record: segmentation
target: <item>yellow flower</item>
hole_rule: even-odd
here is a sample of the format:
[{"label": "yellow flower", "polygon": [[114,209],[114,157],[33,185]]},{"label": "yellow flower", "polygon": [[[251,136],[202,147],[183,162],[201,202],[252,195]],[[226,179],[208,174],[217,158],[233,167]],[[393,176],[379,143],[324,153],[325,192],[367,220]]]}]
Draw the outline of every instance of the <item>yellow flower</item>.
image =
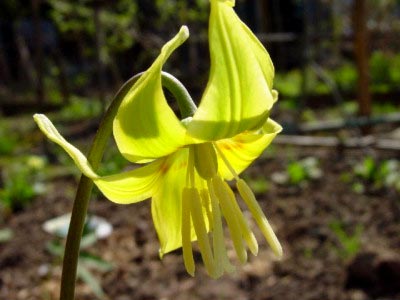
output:
[{"label": "yellow flower", "polygon": [[84,155],[62,137],[47,117],[37,114],[33,117],[47,137],[64,148],[84,174],[91,179],[108,199],[117,203],[128,204],[152,198],[152,216],[160,242],[160,256],[182,246],[185,266],[189,274],[194,275],[195,267],[192,251],[192,241],[197,241],[201,255],[208,273],[215,278],[234,269],[228,259],[223,233],[222,216],[226,221],[237,256],[242,263],[247,260],[247,248],[256,256],[258,249],[258,244],[236,200],[234,192],[225,180],[235,180],[238,191],[275,254],[281,257],[282,248],[251,190],[239,176],[263,151],[282,128],[269,117],[269,112],[277,98],[277,92],[272,89],[274,67],[266,50],[246,26],[242,23],[233,10],[234,1],[225,0],[211,0],[211,9],[209,33],[211,61],[210,78],[198,108],[192,117],[180,121],[167,103],[162,89],[161,76],[162,66],[173,51],[189,37],[188,28],[182,27],[178,34],[163,47],[159,56],[152,65],[140,78],[126,95],[119,109],[113,124],[114,137],[119,150],[129,161],[146,165],[124,173],[101,177],[94,172]]}]

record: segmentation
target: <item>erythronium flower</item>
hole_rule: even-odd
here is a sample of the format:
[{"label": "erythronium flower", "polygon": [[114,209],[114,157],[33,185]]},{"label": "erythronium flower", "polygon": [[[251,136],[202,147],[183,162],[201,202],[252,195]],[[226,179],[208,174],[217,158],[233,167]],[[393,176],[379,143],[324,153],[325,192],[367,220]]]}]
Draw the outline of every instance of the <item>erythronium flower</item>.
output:
[{"label": "erythronium flower", "polygon": [[94,172],[84,155],[62,137],[47,117],[38,114],[34,116],[36,122],[49,139],[60,145],[72,158],[83,173],[93,181],[107,198],[117,203],[128,204],[152,198],[152,215],[161,245],[160,256],[182,246],[185,268],[193,276],[195,269],[191,242],[196,240],[207,271],[214,278],[234,269],[228,259],[223,236],[222,215],[226,221],[237,256],[242,263],[247,260],[247,248],[256,256],[258,249],[258,244],[235,198],[233,191],[224,180],[235,180],[237,189],[271,248],[279,258],[282,254],[282,249],[273,231],[248,185],[238,175],[262,153],[282,128],[268,117],[270,109],[277,98],[277,93],[272,88],[274,69],[268,53],[247,27],[242,23],[233,10],[234,1],[225,0],[211,0],[211,9],[209,34],[211,58],[210,78],[199,107],[193,116],[180,121],[168,105],[162,90],[161,75],[162,66],[173,51],[187,39],[189,34],[186,27],[182,27],[178,34],[163,47],[161,53],[150,68],[142,75],[125,97],[114,120],[113,133],[119,150],[129,161],[146,165],[123,173],[101,177]]}]

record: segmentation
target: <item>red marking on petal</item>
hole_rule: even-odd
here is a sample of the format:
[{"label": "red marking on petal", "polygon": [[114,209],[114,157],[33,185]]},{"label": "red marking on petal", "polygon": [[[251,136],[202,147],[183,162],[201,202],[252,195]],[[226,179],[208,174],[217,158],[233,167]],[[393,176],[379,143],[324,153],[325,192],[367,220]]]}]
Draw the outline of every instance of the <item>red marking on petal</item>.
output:
[{"label": "red marking on petal", "polygon": [[160,173],[163,175],[166,174],[169,169],[170,166],[166,163],[165,163],[161,165]]}]

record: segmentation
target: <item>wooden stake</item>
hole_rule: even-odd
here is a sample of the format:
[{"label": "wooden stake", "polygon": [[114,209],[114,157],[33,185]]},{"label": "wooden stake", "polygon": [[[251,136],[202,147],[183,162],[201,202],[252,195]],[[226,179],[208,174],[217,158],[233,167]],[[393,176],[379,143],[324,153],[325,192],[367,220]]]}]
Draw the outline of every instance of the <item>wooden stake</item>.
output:
[{"label": "wooden stake", "polygon": [[368,47],[369,43],[368,36],[368,31],[366,27],[367,10],[366,7],[366,0],[354,0],[353,13],[354,48],[355,59],[358,72],[358,76],[357,97],[359,108],[359,115],[364,116],[370,116],[372,111],[371,102],[371,97],[369,89],[369,54]]}]

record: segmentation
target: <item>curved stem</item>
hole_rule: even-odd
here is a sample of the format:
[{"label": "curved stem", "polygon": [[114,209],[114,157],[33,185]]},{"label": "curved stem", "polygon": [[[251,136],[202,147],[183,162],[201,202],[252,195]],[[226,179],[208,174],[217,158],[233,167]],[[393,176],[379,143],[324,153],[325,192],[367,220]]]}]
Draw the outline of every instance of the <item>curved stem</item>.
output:
[{"label": "curved stem", "polygon": [[166,72],[162,72],[162,85],[172,93],[177,101],[183,119],[191,116],[196,112],[197,108],[189,93],[185,87],[180,81],[170,74]]},{"label": "curved stem", "polygon": [[[91,193],[93,186],[93,181],[87,177],[82,175],[80,179],[72,210],[70,224],[67,237],[64,255],[61,284],[60,300],[73,300],[75,295],[75,286],[78,263],[80,244],[86,217]],[[131,78],[120,88],[106,112],[101,122],[88,154],[88,160],[94,170],[98,168],[112,131],[112,127],[113,121],[120,105],[125,96],[143,73],[139,73]],[[192,99],[184,86],[174,77],[166,72],[162,72],[162,83],[174,96],[177,100],[183,116],[187,117],[193,114],[196,108]]]}]

